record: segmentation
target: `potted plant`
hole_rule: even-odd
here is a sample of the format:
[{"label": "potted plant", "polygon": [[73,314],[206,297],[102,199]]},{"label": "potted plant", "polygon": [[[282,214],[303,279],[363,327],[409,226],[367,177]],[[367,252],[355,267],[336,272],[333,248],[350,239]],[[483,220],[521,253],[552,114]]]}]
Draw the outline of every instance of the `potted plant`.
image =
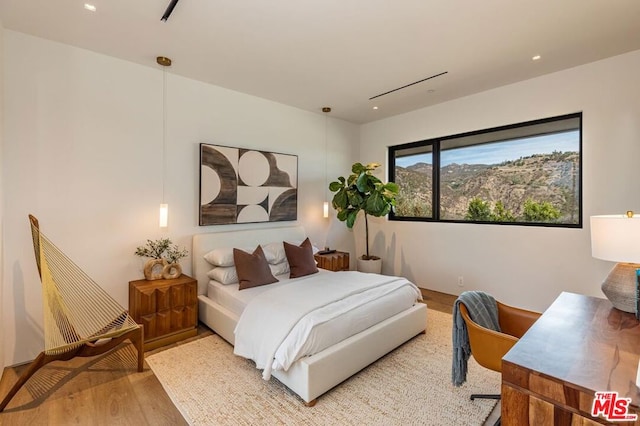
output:
[{"label": "potted plant", "polygon": [[395,204],[395,199],[398,193],[398,187],[394,182],[384,183],[372,174],[381,165],[377,163],[370,163],[365,166],[360,163],[355,163],[352,167],[352,173],[348,178],[340,177],[329,185],[329,189],[335,193],[332,202],[333,207],[337,210],[337,218],[341,221],[345,222],[348,228],[352,229],[360,211],[364,211],[366,252],[362,257],[358,258],[358,271],[381,273],[381,259],[377,256],[370,255],[369,246],[368,216],[380,217],[387,215]]},{"label": "potted plant", "polygon": [[136,248],[135,255],[150,258],[145,264],[144,269],[144,275],[147,280],[166,279],[178,278],[182,273],[182,269],[179,260],[187,256],[189,252],[185,249],[181,249],[176,245],[172,245],[171,239],[165,238],[153,241],[149,239],[144,246],[140,246]]}]

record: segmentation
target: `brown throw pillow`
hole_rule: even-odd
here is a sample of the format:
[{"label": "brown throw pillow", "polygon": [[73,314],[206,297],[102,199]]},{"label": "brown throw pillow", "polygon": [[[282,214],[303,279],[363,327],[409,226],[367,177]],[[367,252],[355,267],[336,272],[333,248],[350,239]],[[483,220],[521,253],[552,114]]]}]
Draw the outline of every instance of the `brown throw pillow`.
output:
[{"label": "brown throw pillow", "polygon": [[239,281],[239,290],[274,283],[278,281],[272,274],[261,246],[259,244],[252,254],[246,252],[235,248],[233,250],[234,261]]},{"label": "brown throw pillow", "polygon": [[310,241],[307,237],[299,247],[295,245],[283,242],[285,252],[290,268],[290,278],[300,277],[319,272],[313,255],[313,249]]}]

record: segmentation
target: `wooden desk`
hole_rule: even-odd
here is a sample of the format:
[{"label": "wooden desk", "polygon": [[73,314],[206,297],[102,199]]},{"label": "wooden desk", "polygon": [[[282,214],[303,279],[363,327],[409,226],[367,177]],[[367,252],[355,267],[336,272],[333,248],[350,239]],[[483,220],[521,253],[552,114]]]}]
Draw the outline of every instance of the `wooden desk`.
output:
[{"label": "wooden desk", "polygon": [[[539,425],[588,425],[607,424],[604,419],[590,417],[595,391],[618,391],[620,397],[631,398],[629,413],[639,413],[640,393],[635,383],[640,353],[640,324],[633,315],[615,309],[608,300],[565,292],[561,294],[532,327],[504,357],[502,365],[502,424],[506,426]],[[635,424],[626,421],[624,425]],[[640,420],[634,423],[640,425]]]}]

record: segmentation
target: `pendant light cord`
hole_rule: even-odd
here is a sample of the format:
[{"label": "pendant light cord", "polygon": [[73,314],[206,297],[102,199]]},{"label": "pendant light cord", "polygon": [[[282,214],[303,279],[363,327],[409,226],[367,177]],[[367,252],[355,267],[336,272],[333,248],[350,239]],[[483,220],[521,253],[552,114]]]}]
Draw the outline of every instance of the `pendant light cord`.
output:
[{"label": "pendant light cord", "polygon": [[328,160],[327,162],[328,150],[328,117],[325,112],[325,152],[324,160],[325,169],[324,184],[325,202],[327,199],[327,166]]},{"label": "pendant light cord", "polygon": [[328,204],[328,199],[327,195],[328,191],[328,178],[327,180],[328,172],[328,159],[327,161],[328,155],[328,115],[331,111],[331,107],[323,107],[322,110],[325,115],[325,157],[324,155],[325,164],[324,195],[325,200]]},{"label": "pendant light cord", "polygon": [[163,96],[162,119],[163,123],[162,128],[162,204],[165,204],[165,192],[166,170],[166,114],[167,116],[166,109],[166,66],[163,70]]},{"label": "pendant light cord", "polygon": [[158,56],[155,61],[163,67],[162,84],[162,133],[161,162],[162,200],[160,206],[160,213],[159,222],[160,228],[166,228],[168,225],[168,207],[165,201],[167,165],[167,135],[167,73],[166,68],[172,65],[171,59],[163,56]]}]

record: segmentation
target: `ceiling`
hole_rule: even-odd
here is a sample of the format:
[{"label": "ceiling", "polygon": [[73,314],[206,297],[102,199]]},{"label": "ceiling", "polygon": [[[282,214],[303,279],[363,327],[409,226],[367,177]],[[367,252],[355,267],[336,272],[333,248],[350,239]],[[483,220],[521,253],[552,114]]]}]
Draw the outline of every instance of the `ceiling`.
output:
[{"label": "ceiling", "polygon": [[[155,56],[169,56],[174,63],[168,72],[319,113],[324,105],[334,108],[330,115],[355,123],[368,122],[627,52],[640,49],[640,0],[408,0],[181,0],[166,23],[160,20],[170,0],[0,0],[0,18],[5,28],[64,43],[156,68]],[[444,72],[439,76],[371,100],[374,96]],[[83,7],[84,1],[95,5],[96,11],[92,13]],[[531,60],[534,55],[542,56],[536,61]]]}]

